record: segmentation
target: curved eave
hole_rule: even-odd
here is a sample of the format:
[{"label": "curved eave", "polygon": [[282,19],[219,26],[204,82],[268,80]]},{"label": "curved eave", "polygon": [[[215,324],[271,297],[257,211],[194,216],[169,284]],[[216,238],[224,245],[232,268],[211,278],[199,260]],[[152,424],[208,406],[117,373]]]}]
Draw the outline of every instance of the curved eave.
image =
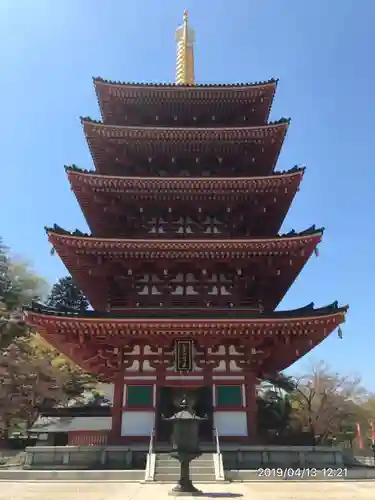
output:
[{"label": "curved eave", "polygon": [[[344,321],[348,307],[339,307],[335,303],[325,308],[315,309],[311,306],[294,311],[276,312],[267,317],[261,317],[245,319],[199,319],[195,318],[185,319],[149,319],[112,317],[107,313],[86,312],[86,317],[76,311],[66,314],[52,310],[42,306],[26,309],[24,313],[26,322],[37,329],[44,338],[57,349],[72,359],[86,371],[99,374],[103,380],[111,380],[123,370],[121,348],[131,339],[141,338],[149,341],[168,342],[174,339],[177,332],[179,338],[219,338],[223,340],[240,339],[245,338],[249,347],[260,348],[260,358],[256,360],[255,369],[260,373],[271,372],[288,366],[329,335]],[[262,352],[263,343],[267,344]]]},{"label": "curved eave", "polygon": [[69,181],[73,190],[86,186],[96,191],[101,190],[108,192],[119,193],[126,193],[127,191],[143,193],[153,191],[157,192],[166,190],[186,193],[190,192],[204,194],[211,194],[216,191],[223,193],[234,194],[240,190],[243,192],[275,192],[279,189],[285,187],[290,187],[296,192],[304,174],[304,168],[294,169],[289,172],[273,174],[268,176],[248,177],[191,177],[187,178],[167,177],[141,177],[109,176],[95,173],[78,171],[76,169],[66,168]]},{"label": "curved eave", "polygon": [[285,252],[301,250],[305,247],[314,248],[321,242],[323,230],[301,233],[291,236],[281,236],[269,239],[230,239],[220,240],[204,239],[196,240],[192,239],[186,240],[164,239],[155,240],[145,239],[132,239],[96,238],[92,236],[84,236],[58,232],[46,228],[49,240],[58,251],[64,248],[66,252],[70,248],[81,251],[87,250],[93,253],[107,251],[111,253],[130,252],[160,252],[164,253],[173,252],[196,252],[204,254],[206,252],[230,252],[234,253],[249,252],[254,252],[258,254]]},{"label": "curved eave", "polygon": [[285,136],[290,122],[290,120],[283,119],[277,122],[261,126],[239,127],[157,127],[122,126],[118,125],[108,125],[101,122],[92,120],[87,117],[81,117],[81,121],[87,138],[100,137],[115,139],[162,141],[168,140],[173,141],[188,141],[197,142],[212,140],[218,140],[230,142],[234,141],[250,139],[274,138],[278,135]]},{"label": "curved eave", "polygon": [[[264,372],[279,372],[288,368],[316,347],[339,326],[345,322],[346,316],[349,306],[338,308],[338,313],[335,317],[335,322],[324,325],[316,325],[314,330],[314,335],[310,337],[301,336],[294,339],[294,342],[281,345],[275,345],[271,351],[263,367]],[[342,338],[342,333],[339,337]]]},{"label": "curved eave", "polygon": [[100,172],[105,172],[109,164],[114,164],[118,167],[129,162],[134,163],[134,156],[151,157],[159,154],[176,155],[184,154],[193,155],[208,154],[212,156],[219,156],[228,152],[236,153],[245,149],[253,148],[262,156],[264,165],[263,172],[268,173],[273,171],[285,137],[288,129],[289,119],[262,126],[252,127],[211,128],[187,127],[158,127],[112,126],[82,118],[83,129],[96,170]]},{"label": "curved eave", "polygon": [[174,239],[140,239],[98,238],[81,234],[71,235],[58,228],[53,230],[47,230],[49,240],[66,267],[95,309],[102,310],[106,307],[109,289],[97,286],[97,275],[115,260],[120,260],[132,267],[135,263],[155,261],[167,261],[172,266],[178,263],[194,260],[206,261],[208,265],[220,262],[254,262],[261,270],[269,265],[269,257],[275,259],[274,266],[280,272],[267,278],[273,292],[268,294],[267,302],[270,309],[275,309],[285,294],[315,250],[322,237],[322,230],[308,230],[303,233],[277,237],[268,239],[264,238],[228,239],[221,240],[203,239],[186,240]]},{"label": "curved eave", "polygon": [[265,99],[264,104],[261,100],[263,120],[267,120],[270,112],[278,81],[274,79],[264,82],[227,85],[200,85],[152,84],[113,82],[99,78],[93,78],[95,91],[103,120],[110,119],[113,110],[119,106],[124,106],[127,101],[146,106],[150,101],[165,106],[183,102],[188,106],[192,103],[197,102],[213,108],[224,105],[231,106],[231,102],[235,100],[244,104],[250,103],[255,99]]},{"label": "curved eave", "polygon": [[271,87],[276,88],[279,79],[271,79],[266,81],[250,83],[217,84],[206,84],[184,85],[172,83],[150,83],[128,82],[113,81],[101,78],[102,77],[93,77],[93,82],[95,86],[103,86],[115,89],[121,90],[154,91],[152,92],[175,91],[186,91],[190,93],[194,93],[212,91],[221,91],[226,90],[229,92],[240,91],[245,92],[251,89],[259,88],[261,89]]},{"label": "curved eave", "polygon": [[[233,330],[234,334],[242,329],[253,329],[253,335],[259,335],[259,328],[264,336],[271,337],[282,331],[288,330],[292,333],[297,335],[308,327],[315,329],[319,327],[326,327],[330,325],[333,329],[344,321],[348,306],[335,308],[336,310],[327,310],[327,308],[313,309],[308,315],[302,313],[303,310],[280,312],[274,313],[268,317],[260,317],[245,319],[210,319],[204,318],[174,319],[148,319],[117,317],[111,317],[107,315],[100,317],[99,313],[85,316],[75,313],[67,314],[50,311],[39,312],[32,309],[26,309],[24,313],[26,322],[31,325],[37,327],[61,328],[68,327],[76,328],[81,326],[96,329],[98,335],[103,335],[103,328],[110,330],[114,336],[126,334],[130,335],[136,331],[147,331],[148,334],[169,332],[173,334],[175,329],[180,333],[199,332],[204,329],[206,334],[208,329],[220,336],[224,334],[224,330]],[[272,328],[276,329],[273,333]]]}]

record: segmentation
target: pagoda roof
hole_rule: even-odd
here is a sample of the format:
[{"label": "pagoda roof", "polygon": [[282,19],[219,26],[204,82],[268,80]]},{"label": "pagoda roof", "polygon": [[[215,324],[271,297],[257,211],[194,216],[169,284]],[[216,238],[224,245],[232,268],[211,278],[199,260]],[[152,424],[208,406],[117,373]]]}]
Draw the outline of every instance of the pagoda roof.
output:
[{"label": "pagoda roof", "polygon": [[193,127],[131,126],[107,125],[99,121],[95,121],[87,117],[82,117],[81,120],[86,138],[96,169],[105,172],[108,167],[108,163],[125,163],[129,158],[134,164],[134,155],[152,156],[160,154],[176,154],[187,153],[195,155],[204,154],[216,154],[232,152],[238,152],[245,148],[253,147],[257,150],[262,150],[262,155],[270,158],[266,173],[270,173],[274,168],[290,122],[290,119],[283,119],[266,125],[242,127]]},{"label": "pagoda roof", "polygon": [[61,312],[36,304],[24,311],[26,322],[37,329],[50,343],[88,372],[98,373],[103,380],[110,381],[122,370],[122,348],[132,341],[138,340],[152,344],[157,341],[158,345],[169,344],[177,338],[201,339],[205,342],[229,341],[242,338],[249,347],[259,348],[263,355],[259,360],[257,369],[262,372],[284,369],[326,338],[335,328],[345,321],[345,317],[348,307],[341,307],[335,302],[328,306],[315,309],[313,304],[291,311],[281,311],[263,315],[254,313],[247,318],[199,318],[191,317],[182,319],[174,317],[143,319],[140,311],[132,317],[126,317],[125,313],[113,314],[88,311],[82,313],[75,311]]},{"label": "pagoda roof", "polygon": [[[166,309],[164,318],[141,318],[142,308],[139,308],[139,316],[135,317],[129,317],[129,313],[125,310],[111,312],[90,310],[84,311],[69,308],[65,308],[58,309],[50,307],[38,302],[33,302],[30,307],[25,307],[26,320],[35,315],[50,317],[55,317],[59,321],[60,319],[86,321],[97,321],[110,322],[114,320],[120,323],[145,323],[143,324],[171,322],[178,324],[196,322],[213,323],[217,322],[228,323],[240,323],[244,321],[254,322],[259,324],[274,320],[281,321],[314,320],[322,317],[343,316],[348,312],[349,305],[339,306],[338,301],[335,301],[325,306],[316,308],[314,302],[312,302],[302,307],[290,310],[269,312],[267,314],[254,310],[249,311],[249,317],[245,319],[228,318],[224,319],[220,319],[213,317],[207,317],[203,318],[193,315],[189,318],[170,318],[170,313]],[[214,314],[214,310],[206,310],[208,316]]]},{"label": "pagoda roof", "polygon": [[[115,176],[99,174],[94,171],[86,171],[66,166],[65,168],[73,191],[82,210],[90,230],[97,235],[123,237],[143,237],[136,232],[128,235],[122,224],[113,217],[114,213],[126,214],[131,219],[135,203],[149,204],[152,214],[159,204],[168,201],[178,204],[187,203],[193,207],[197,203],[209,207],[219,201],[230,205],[232,210],[236,210],[236,205],[246,203],[249,207],[254,205],[254,212],[250,223],[255,225],[256,219],[258,227],[268,227],[268,234],[277,234],[301,182],[305,169],[296,167],[286,172],[273,173],[268,176],[248,177],[151,177]],[[271,212],[263,210],[265,203],[272,207]],[[258,236],[265,236],[266,233],[259,233]]]},{"label": "pagoda roof", "polygon": [[146,262],[171,267],[177,262],[206,261],[208,266],[214,266],[220,262],[253,262],[258,269],[269,266],[269,257],[273,258],[272,273],[266,273],[266,280],[272,289],[266,296],[267,308],[275,309],[320,242],[324,229],[311,228],[301,233],[291,232],[285,235],[270,238],[214,239],[142,239],[102,238],[86,235],[81,232],[70,233],[54,226],[53,230],[46,228],[49,240],[78,285],[83,291],[95,309],[103,310],[108,302],[109,281],[106,286],[98,286],[98,277],[113,278],[113,265],[122,263],[129,267],[139,267]]},{"label": "pagoda roof", "polygon": [[272,79],[264,82],[229,84],[210,84],[184,85],[169,83],[130,83],[109,81],[101,78],[93,78],[97,98],[103,120],[107,122],[118,123],[127,119],[132,123],[139,123],[150,120],[153,114],[169,112],[170,118],[177,115],[181,118],[181,114],[190,116],[203,113],[210,119],[213,114],[220,123],[231,114],[250,114],[258,123],[265,123],[268,119],[278,80]]},{"label": "pagoda roof", "polygon": [[93,81],[95,85],[103,85],[115,87],[127,88],[160,90],[164,89],[169,90],[187,90],[190,92],[198,92],[202,90],[219,90],[223,89],[236,90],[247,90],[256,87],[276,86],[279,80],[273,78],[268,80],[250,83],[239,83],[201,84],[197,84],[191,85],[187,84],[165,83],[155,83],[133,82],[116,81],[100,78],[102,77],[93,77]]},{"label": "pagoda roof", "polygon": [[291,184],[295,185],[297,189],[306,168],[301,168],[295,167],[288,171],[272,173],[271,175],[263,176],[233,177],[153,177],[118,176],[107,175],[80,169],[74,166],[66,166],[65,168],[72,186],[85,185],[97,190],[104,190],[107,192],[117,192],[136,191],[140,192],[161,191],[165,194],[165,190],[179,192],[177,193],[196,192],[211,195],[216,191],[232,193],[240,192],[274,192],[277,188],[287,186]]},{"label": "pagoda roof", "polygon": [[190,127],[148,126],[138,126],[112,125],[106,124],[99,120],[95,120],[87,116],[80,118],[86,133],[92,132],[105,137],[118,139],[122,138],[138,140],[147,139],[168,140],[180,140],[199,141],[220,138],[218,139],[228,141],[252,138],[256,139],[273,136],[276,130],[282,129],[286,132],[291,120],[290,118],[284,118],[258,126],[228,127]]},{"label": "pagoda roof", "polygon": [[162,252],[164,257],[179,259],[192,254],[204,256],[219,256],[224,252],[228,253],[228,257],[236,255],[246,257],[250,252],[257,255],[268,254],[282,254],[290,251],[301,250],[306,246],[313,245],[314,249],[321,240],[324,229],[313,226],[304,231],[298,233],[294,231],[271,238],[211,239],[137,239],[99,238],[79,231],[69,232],[56,225],[52,228],[45,228],[50,241],[59,253],[65,254],[69,247],[79,251],[102,252],[113,254],[124,253],[128,256],[155,256]]}]

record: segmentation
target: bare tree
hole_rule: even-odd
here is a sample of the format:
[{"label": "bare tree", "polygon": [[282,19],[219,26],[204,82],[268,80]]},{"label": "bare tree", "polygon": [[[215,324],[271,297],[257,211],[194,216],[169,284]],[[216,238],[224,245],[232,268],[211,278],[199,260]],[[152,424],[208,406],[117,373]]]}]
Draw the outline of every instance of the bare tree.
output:
[{"label": "bare tree", "polygon": [[29,339],[19,339],[6,349],[0,353],[0,377],[2,381],[0,385],[0,434],[6,435],[15,419],[23,421],[29,429],[38,417],[40,408],[50,408],[57,405],[64,406],[68,404],[71,399],[79,399],[83,397],[84,392],[92,389],[98,383],[93,375],[87,374],[64,358],[60,356],[58,352],[39,342],[36,337]]},{"label": "bare tree", "polygon": [[340,433],[344,427],[362,421],[367,418],[362,405],[368,395],[362,385],[359,377],[343,376],[332,371],[326,363],[321,362],[312,367],[312,371],[296,379],[296,385],[292,397],[292,418],[295,425],[309,431],[311,435],[312,444],[318,444],[325,441],[330,436],[334,436]]},{"label": "bare tree", "polygon": [[36,275],[28,263],[11,256],[8,249],[2,242],[1,236],[0,239],[0,352],[10,346],[13,341],[22,337],[27,337],[29,333],[29,329],[23,320],[22,307],[26,305],[30,305],[33,300],[45,294],[47,284],[43,279]]},{"label": "bare tree", "polygon": [[[22,421],[29,428],[38,416],[40,406],[66,405],[70,398],[77,398],[97,384],[95,377],[84,372],[45,343],[42,342],[35,331],[28,327],[23,318],[22,307],[45,295],[46,283],[36,275],[28,264],[11,256],[7,248],[3,244],[0,236],[0,444],[4,442],[15,420]],[[64,306],[64,300],[69,303],[65,306],[70,307],[73,299],[78,299],[81,309],[85,304],[80,294],[75,290],[74,286],[69,286],[65,297],[60,295],[60,305]]]}]

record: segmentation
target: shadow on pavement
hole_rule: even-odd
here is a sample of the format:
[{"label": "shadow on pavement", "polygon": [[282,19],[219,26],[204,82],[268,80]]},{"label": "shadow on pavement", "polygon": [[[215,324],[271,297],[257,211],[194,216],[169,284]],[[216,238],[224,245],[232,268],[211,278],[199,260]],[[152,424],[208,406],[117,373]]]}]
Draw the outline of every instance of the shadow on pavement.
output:
[{"label": "shadow on pavement", "polygon": [[200,498],[205,498],[203,497],[210,498],[238,498],[243,497],[243,495],[239,493],[215,492],[206,492],[201,495],[200,494]]}]

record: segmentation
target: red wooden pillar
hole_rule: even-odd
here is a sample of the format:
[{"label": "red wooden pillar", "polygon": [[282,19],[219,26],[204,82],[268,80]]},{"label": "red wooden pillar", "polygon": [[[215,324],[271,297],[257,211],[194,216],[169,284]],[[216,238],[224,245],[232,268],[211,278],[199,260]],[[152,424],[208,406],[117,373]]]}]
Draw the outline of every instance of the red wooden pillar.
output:
[{"label": "red wooden pillar", "polygon": [[118,444],[121,437],[121,425],[123,404],[124,384],[124,376],[122,372],[118,374],[114,381],[114,394],[112,412],[112,427],[109,440],[112,445]]},{"label": "red wooden pillar", "polygon": [[255,443],[257,439],[257,411],[256,392],[256,388],[257,380],[253,373],[249,372],[251,373],[246,374],[245,381],[245,392],[246,404],[245,404],[247,416],[248,438],[249,443]]}]

